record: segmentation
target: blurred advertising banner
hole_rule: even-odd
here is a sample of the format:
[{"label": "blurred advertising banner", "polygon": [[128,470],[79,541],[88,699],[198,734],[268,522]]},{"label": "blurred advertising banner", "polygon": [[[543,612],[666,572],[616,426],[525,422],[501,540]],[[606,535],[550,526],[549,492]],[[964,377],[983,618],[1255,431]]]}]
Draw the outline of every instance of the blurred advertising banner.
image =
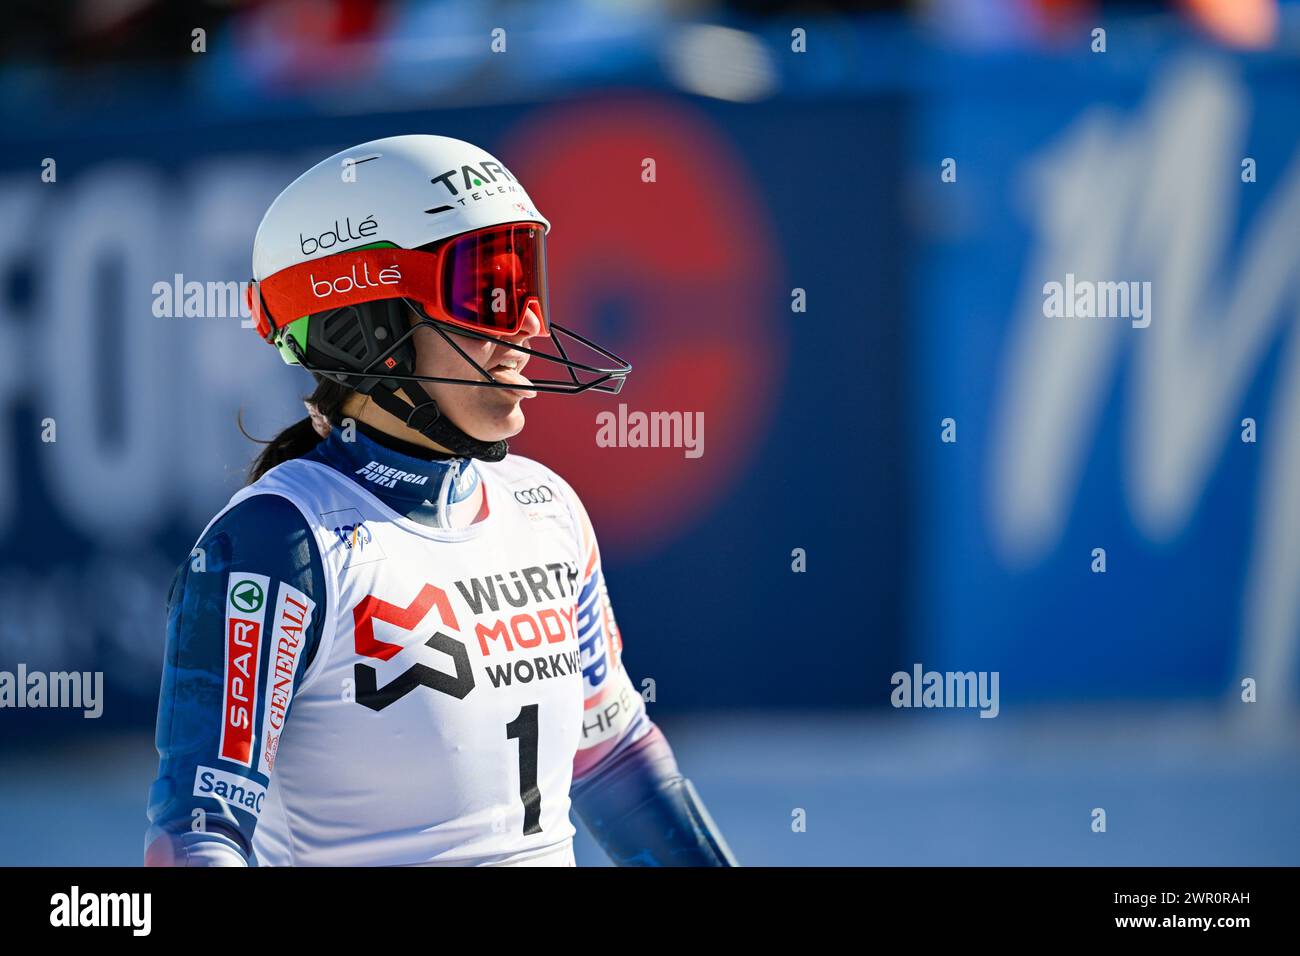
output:
[{"label": "blurred advertising banner", "polygon": [[[642,91],[549,104],[342,117],[307,113],[227,124],[129,99],[78,136],[61,127],[43,135],[36,115],[0,165],[0,368],[0,526],[18,546],[0,554],[0,671],[103,671],[106,721],[151,726],[157,701],[167,587],[200,530],[238,486],[255,448],[235,427],[264,438],[299,417],[311,380],[255,338],[243,301],[253,233],[267,205],[299,172],[346,145],[400,132],[436,132],[472,140],[502,156],[551,221],[552,305],[567,324],[629,356],[637,369],[617,400],[591,395],[537,400],[517,450],[554,466],[582,493],[601,537],[610,587],[633,673],[653,682],[663,707],[862,706],[864,673],[887,669],[902,640],[903,457],[900,453],[902,268],[895,194],[902,154],[898,97],[864,96],[813,105],[781,101],[745,106]],[[655,416],[689,425],[687,443],[651,443],[638,438],[637,424]],[[301,226],[305,242],[354,227],[322,212]],[[80,724],[81,713],[9,715],[37,726]],[[844,620],[843,595],[852,594],[859,610]]]},{"label": "blurred advertising banner", "polygon": [[[923,250],[912,286],[923,316],[912,352],[919,413],[930,432],[918,447],[921,553],[912,607],[926,665],[1001,670],[1003,698],[1197,698],[1237,703],[1253,689],[1260,708],[1284,715],[1296,699],[1300,626],[1300,219],[1300,155],[1293,117],[1300,115],[1300,63],[1269,58],[1237,59],[1207,52],[1129,51],[1112,36],[1110,55],[1022,59],[984,70],[969,62],[950,67],[928,98],[912,159],[927,178],[916,205]],[[944,160],[955,159],[956,181],[939,181]],[[942,441],[944,419],[952,419],[956,442]]]}]

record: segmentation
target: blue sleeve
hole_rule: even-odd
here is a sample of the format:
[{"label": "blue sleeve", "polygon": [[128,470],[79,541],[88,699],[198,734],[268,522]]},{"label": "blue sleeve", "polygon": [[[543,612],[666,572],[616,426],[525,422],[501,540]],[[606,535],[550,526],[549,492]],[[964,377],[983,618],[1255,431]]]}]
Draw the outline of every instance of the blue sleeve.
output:
[{"label": "blue sleeve", "polygon": [[611,753],[590,773],[574,786],[570,793],[576,810],[612,861],[618,866],[692,866],[729,867],[739,865],[689,780],[680,774],[673,752],[662,732],[652,724],[648,732]]},{"label": "blue sleeve", "polygon": [[176,573],[168,600],[166,645],[156,733],[160,762],[158,775],[149,792],[145,865],[248,865],[252,860],[252,838],[273,765],[274,747],[267,748],[268,726],[282,726],[289,716],[292,696],[316,651],[326,611],[325,577],[318,545],[303,515],[288,498],[263,493],[240,501],[211,526]]}]

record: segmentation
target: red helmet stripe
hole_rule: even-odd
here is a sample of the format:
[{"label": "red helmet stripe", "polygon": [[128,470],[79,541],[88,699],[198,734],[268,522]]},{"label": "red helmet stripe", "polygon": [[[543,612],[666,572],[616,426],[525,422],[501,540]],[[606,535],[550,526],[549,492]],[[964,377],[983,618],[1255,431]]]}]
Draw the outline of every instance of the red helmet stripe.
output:
[{"label": "red helmet stripe", "polygon": [[341,253],[293,266],[276,273],[261,282],[261,291],[268,308],[278,324],[283,325],[302,316],[366,302],[399,297],[408,297],[434,307],[437,299],[435,280],[437,257],[429,253],[391,248],[376,248]]}]

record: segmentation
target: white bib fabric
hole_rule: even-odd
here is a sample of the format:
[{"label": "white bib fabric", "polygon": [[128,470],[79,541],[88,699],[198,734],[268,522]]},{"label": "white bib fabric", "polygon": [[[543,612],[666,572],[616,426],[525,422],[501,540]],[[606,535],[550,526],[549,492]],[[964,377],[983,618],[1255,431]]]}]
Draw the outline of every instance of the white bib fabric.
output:
[{"label": "white bib fabric", "polygon": [[584,667],[603,668],[605,662],[581,659],[578,591],[584,570],[583,529],[568,486],[543,465],[514,455],[498,463],[477,463],[487,497],[488,517],[466,528],[442,530],[414,522],[389,509],[356,481],[319,462],[293,459],[234,496],[231,505],[253,494],[274,493],[293,501],[315,532],[326,571],[327,599],[311,613],[325,616],[319,645],[276,740],[263,731],[258,762],[272,773],[252,844],[259,865],[573,864],[569,791],[584,718]]}]

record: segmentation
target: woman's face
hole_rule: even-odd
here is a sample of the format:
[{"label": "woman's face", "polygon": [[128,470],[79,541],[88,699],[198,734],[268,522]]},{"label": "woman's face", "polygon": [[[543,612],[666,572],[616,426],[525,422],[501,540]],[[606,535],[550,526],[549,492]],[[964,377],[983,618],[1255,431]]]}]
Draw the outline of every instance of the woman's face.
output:
[{"label": "woman's face", "polygon": [[[498,381],[520,386],[509,389],[426,382],[420,383],[443,411],[462,431],[481,441],[494,442],[515,436],[523,429],[525,418],[521,405],[523,399],[535,397],[537,393],[528,387],[531,383],[522,372],[531,355],[513,348],[517,345],[529,346],[531,337],[541,334],[542,324],[533,309],[529,307],[519,333],[499,343],[448,333],[464,352]],[[423,324],[413,336],[416,351],[415,374],[428,376],[479,381],[483,377],[432,328]]]}]

